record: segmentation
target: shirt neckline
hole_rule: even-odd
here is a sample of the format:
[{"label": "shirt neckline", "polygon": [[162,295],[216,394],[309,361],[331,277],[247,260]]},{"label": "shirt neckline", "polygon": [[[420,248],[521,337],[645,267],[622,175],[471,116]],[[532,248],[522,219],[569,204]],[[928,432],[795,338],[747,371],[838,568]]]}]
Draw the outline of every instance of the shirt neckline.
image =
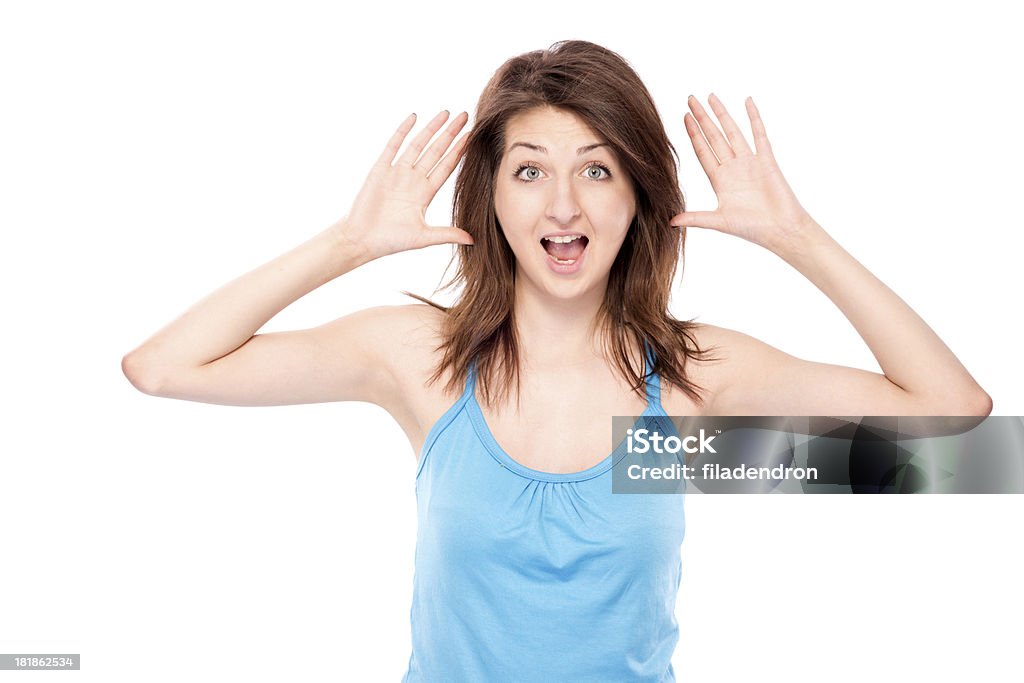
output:
[{"label": "shirt neckline", "polygon": [[[510,456],[497,441],[488,425],[475,395],[475,381],[469,388],[468,404],[470,417],[475,431],[489,453],[504,467],[524,477],[536,480],[550,482],[570,482],[587,480],[601,475],[609,470],[626,455],[625,445],[626,437],[621,440],[610,454],[589,468],[575,472],[563,473],[546,472],[525,466]],[[648,400],[648,404],[634,423],[634,428],[645,417],[655,414],[656,406],[654,401]]]},{"label": "shirt neckline", "polygon": [[[476,359],[471,361],[467,376],[464,397],[467,404],[471,423],[478,437],[492,457],[504,467],[524,477],[540,481],[555,482],[570,482],[587,480],[601,475],[609,470],[627,454],[625,447],[626,437],[621,440],[610,454],[592,466],[581,471],[566,473],[557,473],[542,471],[528,467],[511,457],[497,441],[488,425],[475,395],[476,383]],[[650,375],[645,374],[654,368],[654,356],[652,351],[645,341],[644,346],[645,365],[644,370],[645,393],[647,401],[645,408],[634,420],[634,428],[638,427],[645,418],[659,415],[664,412],[660,400],[660,378],[655,372]]]}]

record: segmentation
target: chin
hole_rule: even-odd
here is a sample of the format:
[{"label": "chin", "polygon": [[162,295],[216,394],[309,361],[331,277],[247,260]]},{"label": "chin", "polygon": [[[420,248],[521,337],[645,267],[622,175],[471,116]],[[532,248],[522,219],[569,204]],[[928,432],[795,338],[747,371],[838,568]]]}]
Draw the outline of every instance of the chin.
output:
[{"label": "chin", "polygon": [[593,273],[577,273],[575,277],[569,277],[557,274],[547,269],[538,273],[534,271],[531,275],[531,280],[536,289],[544,293],[553,299],[563,302],[579,299],[592,293],[602,279],[594,277]]}]

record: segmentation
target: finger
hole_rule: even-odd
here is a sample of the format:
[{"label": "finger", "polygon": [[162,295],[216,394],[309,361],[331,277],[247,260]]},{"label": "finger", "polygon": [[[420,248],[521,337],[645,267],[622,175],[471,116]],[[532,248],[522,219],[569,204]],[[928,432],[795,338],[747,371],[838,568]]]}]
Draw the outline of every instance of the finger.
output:
[{"label": "finger", "polygon": [[448,110],[441,110],[428,124],[410,143],[405,151],[399,159],[397,164],[402,165],[414,166],[423,149],[426,144],[442,125],[449,115]]},{"label": "finger", "polygon": [[415,167],[425,170],[429,176],[434,166],[443,153],[448,149],[452,141],[468,120],[468,113],[462,112],[453,120],[449,124],[443,133],[430,146],[421,158],[416,162]]},{"label": "finger", "polygon": [[709,96],[709,102],[725,133],[729,141],[736,156],[750,156],[753,154],[741,131],[735,122],[729,114],[723,104],[715,94],[711,93]]},{"label": "finger", "polygon": [[720,161],[724,161],[735,156],[731,147],[716,125],[707,114],[696,97],[691,95],[688,99],[689,106],[716,156]]},{"label": "finger", "polygon": [[748,96],[746,103],[747,112],[750,119],[755,146],[757,153],[773,156],[772,149],[767,136],[766,131],[758,110],[751,97]]},{"label": "finger", "polygon": [[416,114],[414,113],[407,117],[391,137],[384,150],[378,159],[378,164],[386,165],[390,166],[402,143],[408,133],[414,124],[416,119]]},{"label": "finger", "polygon": [[669,224],[673,227],[689,227],[708,228],[718,230],[725,228],[725,223],[721,216],[718,212],[712,212],[702,211],[700,212],[684,212],[672,217]]},{"label": "finger", "polygon": [[433,169],[428,175],[428,179],[432,188],[435,193],[446,181],[460,161],[463,155],[468,138],[469,131],[461,136],[448,153]]},{"label": "finger", "polygon": [[430,226],[428,232],[426,246],[455,243],[458,244],[473,245],[474,241],[471,235],[464,230],[447,226]]},{"label": "finger", "polygon": [[713,174],[719,165],[719,162],[714,153],[709,146],[703,134],[691,113],[684,114],[684,125],[688,133],[694,148],[696,155],[709,179],[713,178]]}]

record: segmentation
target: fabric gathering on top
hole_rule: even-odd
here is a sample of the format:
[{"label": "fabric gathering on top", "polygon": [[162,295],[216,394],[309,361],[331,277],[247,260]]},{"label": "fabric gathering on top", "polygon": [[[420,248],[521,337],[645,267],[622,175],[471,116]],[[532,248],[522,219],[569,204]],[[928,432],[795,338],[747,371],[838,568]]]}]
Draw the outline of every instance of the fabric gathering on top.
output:
[{"label": "fabric gathering on top", "polygon": [[[680,549],[685,529],[684,494],[612,494],[612,468],[626,453],[625,440],[601,462],[575,473],[548,473],[523,466],[508,455],[493,437],[475,396],[476,364],[471,367],[463,394],[432,427],[424,442],[415,482],[418,522],[411,621],[412,651],[402,683],[625,683],[663,683],[676,681],[671,661],[678,639],[675,605],[681,576]],[[660,403],[660,378],[653,372],[647,378],[647,406],[636,422],[667,434],[679,435]],[[653,366],[651,351],[646,349],[648,368]]]}]

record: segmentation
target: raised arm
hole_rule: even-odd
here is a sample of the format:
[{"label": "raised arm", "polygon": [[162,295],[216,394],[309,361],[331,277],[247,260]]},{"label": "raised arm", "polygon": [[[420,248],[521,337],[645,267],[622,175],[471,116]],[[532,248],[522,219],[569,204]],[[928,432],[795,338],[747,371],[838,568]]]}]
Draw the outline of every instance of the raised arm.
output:
[{"label": "raised arm", "polygon": [[394,379],[394,354],[389,352],[407,321],[410,307],[382,307],[361,311],[312,329],[261,334],[255,332],[287,305],[327,282],[383,255],[445,243],[473,243],[470,235],[459,228],[426,226],[424,219],[425,208],[458,164],[466,135],[452,146],[452,142],[469,117],[461,113],[424,153],[424,147],[448,117],[443,111],[411,141],[403,155],[393,164],[397,152],[416,120],[413,114],[402,123],[371,170],[350,211],[335,224],[281,256],[241,276],[207,296],[123,358],[122,370],[135,387],[151,395],[230,405],[276,405],[351,400],[372,402],[382,405],[390,403],[399,389]]},{"label": "raised arm", "polygon": [[719,199],[716,211],[686,212],[673,217],[672,225],[711,228],[749,240],[774,252],[804,275],[836,304],[870,348],[884,374],[798,359],[744,334],[709,326],[713,340],[721,343],[729,360],[713,410],[719,414],[782,415],[989,415],[993,402],[948,347],[906,303],[845,250],[803,209],[779,170],[758,112],[751,98],[746,101],[756,152],[751,151],[743,135],[720,101],[712,94],[709,101],[725,136],[694,97],[689,98],[692,112],[683,119],[696,153]]}]

